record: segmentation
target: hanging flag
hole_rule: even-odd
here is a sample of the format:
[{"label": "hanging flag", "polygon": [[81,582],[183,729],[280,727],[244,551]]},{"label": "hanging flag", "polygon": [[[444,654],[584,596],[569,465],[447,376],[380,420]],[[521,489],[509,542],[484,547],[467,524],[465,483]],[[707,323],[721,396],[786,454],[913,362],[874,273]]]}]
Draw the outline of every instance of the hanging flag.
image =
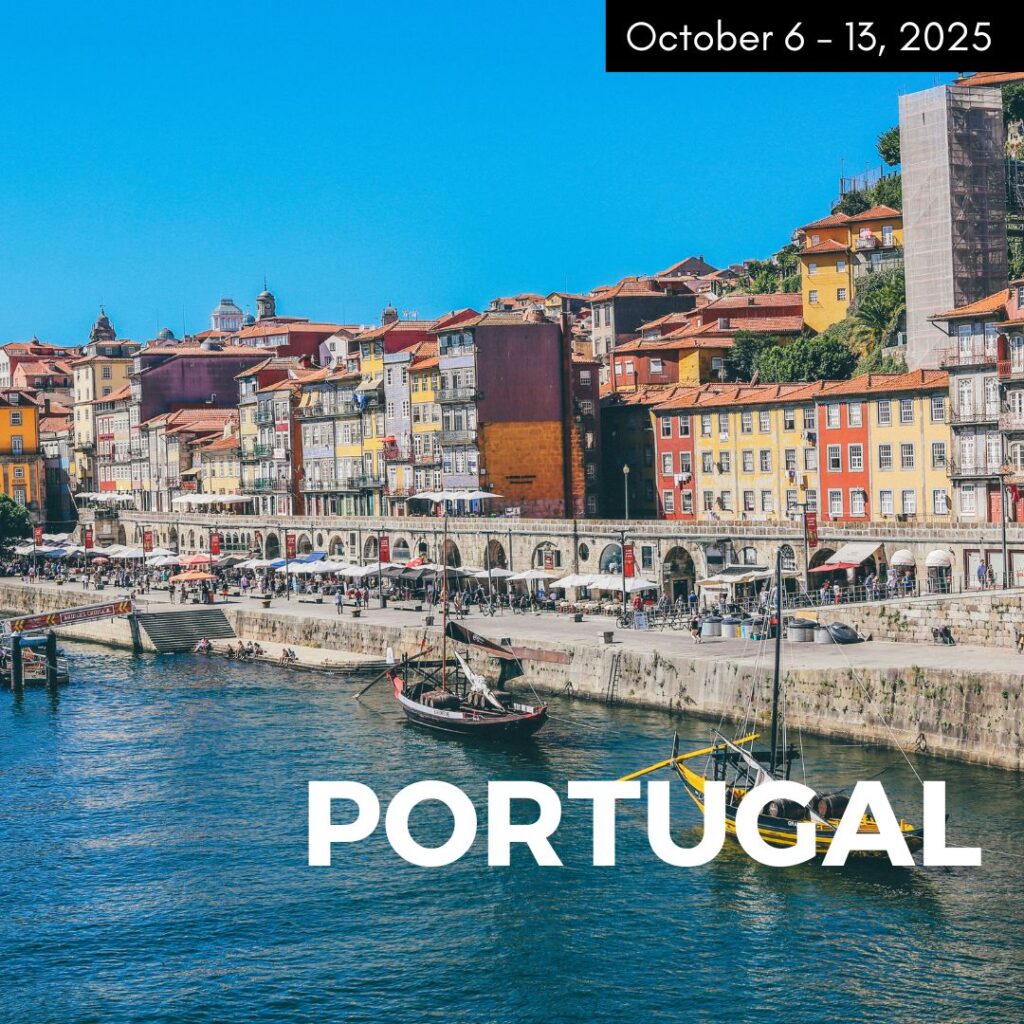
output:
[{"label": "hanging flag", "polygon": [[36,526],[33,530],[34,544],[38,546],[43,544],[43,528],[40,526]]},{"label": "hanging flag", "polygon": [[88,550],[93,549],[94,545],[93,527],[86,527],[84,531],[84,547]]},{"label": "hanging flag", "polygon": [[380,537],[379,550],[379,560],[382,562],[390,561],[390,542],[389,537],[385,536]]},{"label": "hanging flag", "polygon": [[817,517],[816,512],[809,511],[805,511],[804,516],[804,524],[808,547],[811,551],[818,546]]},{"label": "hanging flag", "polygon": [[151,553],[153,549],[153,532],[150,528],[144,531],[143,538],[143,549],[146,554]]},{"label": "hanging flag", "polygon": [[626,577],[631,578],[636,575],[635,556],[635,549],[633,543],[624,545],[624,573]]},{"label": "hanging flag", "polygon": [[221,534],[217,531],[212,531],[210,537],[210,554],[213,556],[219,556],[221,553]]},{"label": "hanging flag", "polygon": [[296,535],[293,533],[287,533],[285,538],[286,544],[286,557],[289,559],[296,559]]}]

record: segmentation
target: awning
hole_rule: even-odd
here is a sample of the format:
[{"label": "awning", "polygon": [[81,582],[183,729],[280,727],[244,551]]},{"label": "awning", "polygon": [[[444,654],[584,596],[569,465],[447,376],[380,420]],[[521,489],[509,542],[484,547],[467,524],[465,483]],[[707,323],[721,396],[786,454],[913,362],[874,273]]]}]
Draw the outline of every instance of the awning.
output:
[{"label": "awning", "polygon": [[952,566],[952,556],[948,551],[940,550],[934,550],[928,554],[925,564],[930,568],[948,568]]},{"label": "awning", "polygon": [[896,567],[912,567],[916,566],[916,560],[912,552],[908,549],[900,549],[895,552],[889,560],[889,565]]},{"label": "awning", "polygon": [[857,542],[845,544],[830,557],[828,558],[826,563],[834,566],[838,563],[851,563],[858,568],[864,561],[875,556],[882,546],[876,541],[867,542]]},{"label": "awning", "polygon": [[814,568],[808,569],[809,573],[823,573],[855,569],[860,567],[859,563],[846,562],[832,563],[831,561]]}]

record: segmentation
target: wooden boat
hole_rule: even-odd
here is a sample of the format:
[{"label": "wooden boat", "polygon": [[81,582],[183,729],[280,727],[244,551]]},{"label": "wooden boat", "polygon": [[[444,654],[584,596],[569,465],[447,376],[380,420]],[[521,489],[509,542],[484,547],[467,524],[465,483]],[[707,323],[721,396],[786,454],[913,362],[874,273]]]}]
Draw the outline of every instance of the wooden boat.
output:
[{"label": "wooden boat", "polygon": [[[18,634],[19,639],[21,666],[21,687],[40,687],[50,685],[66,685],[71,681],[66,658],[58,654],[52,679],[48,677],[46,656],[47,638],[41,635]],[[17,686],[13,669],[12,634],[4,635],[0,644],[0,674],[7,676],[13,689]]]},{"label": "wooden boat", "polygon": [[[631,780],[661,768],[671,767],[681,780],[687,793],[703,814],[706,782],[713,780],[726,782],[726,835],[736,837],[736,816],[740,802],[751,789],[766,781],[790,778],[793,762],[800,758],[796,747],[785,740],[785,726],[781,711],[781,637],[783,629],[782,602],[783,580],[781,554],[777,556],[773,623],[775,642],[774,676],[772,686],[770,743],[768,749],[755,749],[753,745],[760,737],[760,732],[751,732],[731,740],[717,732],[708,746],[679,755],[678,736],[674,737],[671,758],[624,777]],[[770,801],[758,817],[758,832],[767,844],[778,847],[791,847],[797,843],[797,826],[803,822],[814,822],[817,854],[827,853],[849,800],[843,793],[819,793],[806,806],[790,801]],[[923,847],[923,829],[901,819],[898,824],[909,850],[916,851]],[[858,834],[878,834],[878,824],[868,815],[859,822]],[[698,771],[693,768],[702,758],[704,763]]]},{"label": "wooden boat", "polygon": [[[473,671],[458,650],[452,647],[456,665],[450,666],[449,642],[478,650],[498,659],[502,665],[499,687],[506,681],[523,674],[518,658],[511,649],[448,619],[448,593],[449,573],[446,566],[441,572],[442,646],[439,671],[433,671],[418,659],[403,658],[401,665],[387,670],[394,696],[409,721],[437,731],[461,735],[506,740],[521,740],[534,735],[548,719],[548,705],[519,703],[502,688],[491,688],[482,675]],[[459,500],[458,492],[435,492],[429,496],[444,507],[443,551],[447,545],[447,499]]]},{"label": "wooden boat", "polygon": [[[521,703],[505,690],[492,689],[481,675],[473,671],[459,652],[453,649],[455,665],[451,666],[446,647],[438,668],[431,668],[408,657],[388,672],[394,696],[409,721],[438,731],[466,736],[512,740],[524,739],[536,733],[548,719],[548,705]],[[509,648],[474,633],[455,623],[446,623],[445,640],[460,641],[505,661],[519,662]],[[502,679],[512,678],[522,672],[511,668],[502,672]]]}]

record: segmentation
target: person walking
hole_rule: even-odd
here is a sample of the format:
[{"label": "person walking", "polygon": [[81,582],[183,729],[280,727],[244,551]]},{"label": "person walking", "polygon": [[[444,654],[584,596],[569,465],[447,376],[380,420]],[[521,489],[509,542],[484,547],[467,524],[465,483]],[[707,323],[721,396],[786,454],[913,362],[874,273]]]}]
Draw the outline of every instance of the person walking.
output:
[{"label": "person walking", "polygon": [[343,592],[341,587],[339,587],[335,590],[334,601],[336,609],[336,614],[339,615],[343,614]]},{"label": "person walking", "polygon": [[690,621],[690,634],[696,644],[702,644],[701,627],[701,622],[699,616],[694,614]]},{"label": "person walking", "polygon": [[979,561],[976,572],[979,588],[985,589],[987,578],[987,566],[983,558]]}]

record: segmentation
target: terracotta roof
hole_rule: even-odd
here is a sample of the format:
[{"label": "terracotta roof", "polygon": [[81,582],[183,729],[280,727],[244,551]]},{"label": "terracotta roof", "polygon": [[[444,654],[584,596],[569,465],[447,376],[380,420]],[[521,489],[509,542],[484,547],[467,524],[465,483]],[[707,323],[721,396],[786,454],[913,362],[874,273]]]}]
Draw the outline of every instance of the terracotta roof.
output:
[{"label": "terracotta roof", "polygon": [[73,422],[71,416],[46,416],[40,419],[39,428],[40,433],[62,433],[71,429]]},{"label": "terracotta roof", "polygon": [[869,394],[941,389],[948,389],[948,374],[941,370],[914,370],[904,374],[866,374],[847,381],[823,381],[823,397],[834,395]]},{"label": "terracotta roof", "polygon": [[203,444],[203,452],[224,451],[228,451],[237,450],[240,445],[240,439],[238,434],[232,434],[225,436],[223,435]]},{"label": "terracotta roof", "polygon": [[886,205],[877,205],[850,217],[848,222],[853,223],[868,221],[902,217],[901,211]]},{"label": "terracotta roof", "polygon": [[749,308],[783,306],[802,306],[802,296],[800,292],[776,292],[772,293],[734,293],[722,296],[710,302],[702,308],[701,312],[730,308]]},{"label": "terracotta roof", "polygon": [[50,375],[56,373],[69,376],[72,372],[70,361],[55,358],[49,361],[33,360],[26,360],[19,362],[17,369],[25,374],[44,375]]},{"label": "terracotta roof", "polygon": [[[176,346],[154,346],[143,349],[139,354],[143,356],[156,355],[199,357],[207,358],[226,357],[253,356],[260,358],[266,358],[268,349],[264,348],[253,347],[238,345],[229,345],[222,348],[212,349],[206,349],[196,345],[181,344]],[[125,361],[130,361],[132,357],[123,357]]]},{"label": "terracotta roof", "polygon": [[842,226],[849,223],[851,219],[849,215],[841,213],[835,213],[804,225],[797,230],[807,230],[815,228],[826,228]]},{"label": "terracotta roof", "polygon": [[602,302],[621,295],[645,297],[663,297],[670,294],[686,294],[691,292],[685,285],[678,281],[674,284],[682,284],[682,289],[676,287],[673,293],[661,288],[652,287],[658,282],[654,277],[636,275],[624,278],[613,286],[601,286],[593,290],[591,294],[591,302]]},{"label": "terracotta roof", "polygon": [[238,412],[236,408],[213,408],[204,406],[186,408],[167,413],[160,414],[144,422],[142,426],[150,427],[164,425],[167,430],[192,430],[202,432],[222,430],[225,422],[237,420]]},{"label": "terracotta roof", "polygon": [[1006,288],[969,304],[930,316],[929,320],[946,320],[1004,312],[1011,295],[1010,289]]},{"label": "terracotta roof", "polygon": [[512,326],[517,327],[528,326],[534,323],[554,324],[552,320],[542,319],[534,321],[524,319],[520,311],[508,311],[504,312],[486,312],[454,324],[434,328],[434,333],[442,333],[451,330],[458,330],[480,326],[491,327]]},{"label": "terracotta roof", "polygon": [[95,404],[125,400],[131,398],[131,386],[126,384],[107,395],[94,398],[89,404]]},{"label": "terracotta roof", "polygon": [[996,86],[1015,82],[1024,81],[1024,72],[1005,72],[985,71],[961,76],[954,84],[960,86]]},{"label": "terracotta roof", "polygon": [[382,338],[393,333],[418,332],[422,333],[431,331],[435,327],[436,321],[432,320],[395,320],[390,323],[369,329],[356,335],[353,340],[360,342]]},{"label": "terracotta roof", "polygon": [[244,327],[237,333],[236,337],[242,338],[271,336],[290,333],[322,333],[329,336],[345,326],[337,323],[318,322],[296,319],[285,321],[279,321],[271,320],[259,322]]},{"label": "terracotta roof", "polygon": [[800,255],[836,252],[847,252],[850,246],[841,242],[824,239],[817,243],[807,246],[800,250]]},{"label": "terracotta roof", "polygon": [[687,322],[687,313],[680,311],[676,311],[665,314],[651,321],[641,324],[638,330],[641,333],[661,327],[665,326],[671,323],[681,324]]}]

